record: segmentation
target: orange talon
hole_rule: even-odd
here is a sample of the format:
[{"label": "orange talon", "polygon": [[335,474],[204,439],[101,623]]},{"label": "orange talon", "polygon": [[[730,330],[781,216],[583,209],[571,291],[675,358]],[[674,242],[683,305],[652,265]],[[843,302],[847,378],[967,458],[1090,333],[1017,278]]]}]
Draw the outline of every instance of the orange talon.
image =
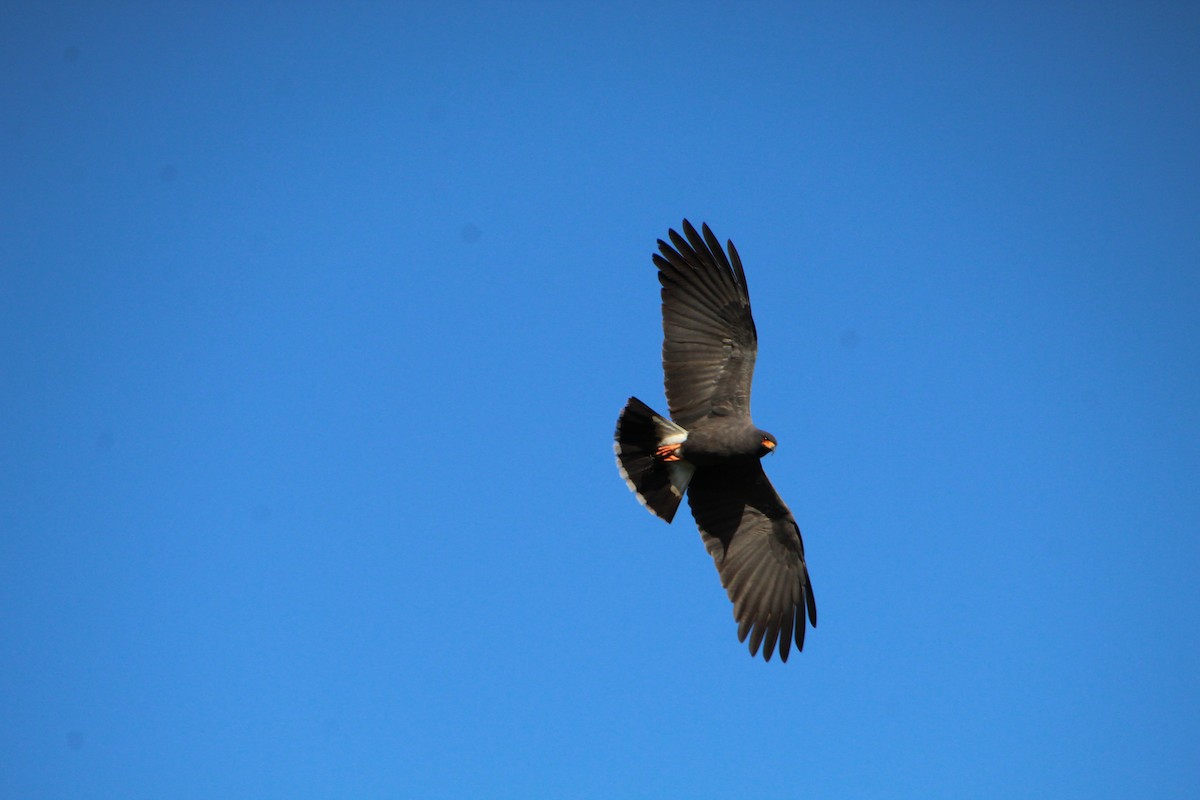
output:
[{"label": "orange talon", "polygon": [[681,461],[681,458],[678,453],[680,446],[679,444],[671,444],[669,445],[663,445],[657,448],[656,454],[659,459],[665,462]]}]

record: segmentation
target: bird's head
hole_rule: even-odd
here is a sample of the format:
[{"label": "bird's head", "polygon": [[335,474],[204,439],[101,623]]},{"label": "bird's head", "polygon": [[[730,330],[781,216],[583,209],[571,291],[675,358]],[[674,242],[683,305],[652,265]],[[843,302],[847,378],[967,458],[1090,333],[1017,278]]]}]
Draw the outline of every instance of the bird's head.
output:
[{"label": "bird's head", "polygon": [[758,454],[760,458],[774,452],[777,445],[775,437],[764,431],[760,431],[760,442]]}]

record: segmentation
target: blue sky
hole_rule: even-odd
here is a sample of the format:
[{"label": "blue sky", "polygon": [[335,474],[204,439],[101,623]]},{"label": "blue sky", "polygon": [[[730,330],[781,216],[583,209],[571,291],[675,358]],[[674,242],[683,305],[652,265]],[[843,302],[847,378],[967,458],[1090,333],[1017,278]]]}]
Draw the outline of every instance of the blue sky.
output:
[{"label": "blue sky", "polygon": [[[592,4],[24,4],[0,11],[0,796],[17,798],[936,797],[1189,798],[1200,795],[1200,378],[1200,8],[1183,3]],[[654,241],[685,216],[736,242],[746,266],[760,338],[754,419],[781,441],[766,467],[803,529],[821,623],[787,665],[749,658],[689,514],[668,527],[639,508],[612,464],[611,429],[628,394],[663,408]]]}]

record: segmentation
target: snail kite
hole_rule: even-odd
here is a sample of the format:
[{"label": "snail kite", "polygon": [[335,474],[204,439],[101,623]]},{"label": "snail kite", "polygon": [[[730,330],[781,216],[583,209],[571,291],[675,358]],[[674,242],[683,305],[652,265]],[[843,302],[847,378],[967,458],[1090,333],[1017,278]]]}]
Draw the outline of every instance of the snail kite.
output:
[{"label": "snail kite", "polygon": [[664,339],[662,355],[670,420],[661,416],[637,398],[630,398],[617,420],[615,449],[619,471],[642,505],[670,524],[685,492],[702,537],[731,601],[740,641],[748,639],[752,657],[762,648],[765,661],[777,650],[786,662],[793,641],[802,651],[807,619],[816,627],[816,608],[798,524],[764,473],[760,459],[777,447],[775,437],[753,425],[749,400],[758,341],[744,271],[733,242],[727,242],[728,256],[706,224],[700,233],[685,219],[682,225],[684,236],[669,230],[670,244],[658,240],[659,253],[653,255],[661,287]]}]

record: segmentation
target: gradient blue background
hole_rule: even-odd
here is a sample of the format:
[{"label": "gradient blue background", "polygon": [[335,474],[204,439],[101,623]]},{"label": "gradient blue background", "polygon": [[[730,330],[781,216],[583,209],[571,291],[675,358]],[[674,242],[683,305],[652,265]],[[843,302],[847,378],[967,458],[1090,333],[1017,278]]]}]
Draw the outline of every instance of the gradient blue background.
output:
[{"label": "gradient blue background", "polygon": [[[1154,3],[542,4],[10,3],[0,15],[0,795],[6,798],[793,797],[828,798],[1197,798],[1200,789],[1200,5]],[[788,665],[749,658],[689,514],[669,528],[638,507],[612,465],[611,427],[629,393],[663,409],[654,241],[685,216],[736,242],[746,264],[761,341],[754,416],[782,442],[767,469],[804,529],[821,622]]]}]

